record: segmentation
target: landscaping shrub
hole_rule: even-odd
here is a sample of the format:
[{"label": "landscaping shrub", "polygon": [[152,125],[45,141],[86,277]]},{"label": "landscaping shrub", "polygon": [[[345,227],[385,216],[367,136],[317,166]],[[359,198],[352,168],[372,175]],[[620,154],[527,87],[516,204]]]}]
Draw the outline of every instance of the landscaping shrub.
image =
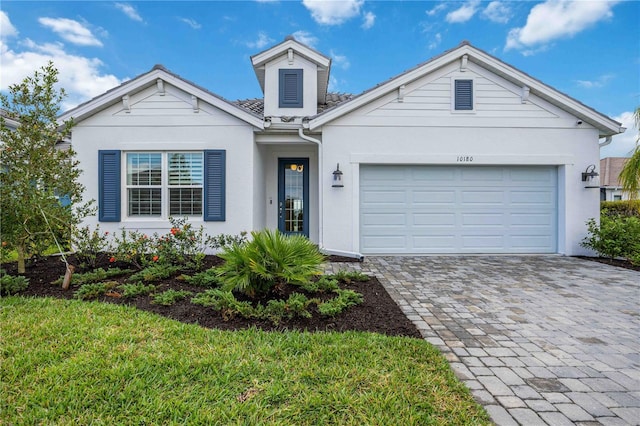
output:
[{"label": "landscaping shrub", "polygon": [[617,201],[605,201],[601,202],[601,213],[610,216],[634,216],[640,218],[640,200],[621,200]]},{"label": "landscaping shrub", "polygon": [[180,300],[182,300],[193,294],[192,292],[184,290],[175,290],[171,289],[164,292],[157,294],[153,297],[153,303],[165,306],[169,306]]},{"label": "landscaping shrub", "polygon": [[137,269],[142,270],[146,266],[153,262],[153,256],[152,252],[153,242],[147,235],[138,231],[128,231],[123,228],[120,233],[114,236],[114,242],[113,255],[109,260],[111,262],[122,261],[128,263]]},{"label": "landscaping shrub", "polygon": [[72,242],[76,257],[82,268],[96,268],[99,258],[109,251],[109,247],[108,238],[109,232],[101,233],[98,224],[93,231],[87,226],[75,229],[72,234]]},{"label": "landscaping shrub", "polygon": [[116,287],[118,283],[114,281],[109,282],[103,282],[97,283],[83,284],[79,289],[74,292],[74,297],[81,300],[87,300],[96,298],[102,296],[110,290]]},{"label": "landscaping shrub", "polygon": [[216,287],[220,284],[221,280],[219,276],[216,268],[211,268],[204,271],[197,273],[192,276],[186,275],[182,275],[181,278],[185,280],[189,284],[201,287],[206,287],[211,288]]},{"label": "landscaping shrub", "polygon": [[180,270],[180,267],[171,265],[163,264],[158,264],[149,266],[136,273],[131,275],[126,281],[133,282],[138,282],[142,281],[147,283],[156,282],[168,278]]},{"label": "landscaping shrub", "polygon": [[306,291],[311,293],[320,292],[324,292],[333,291],[339,288],[337,280],[325,275],[326,276],[321,276],[318,280],[314,281],[309,281],[300,285],[300,288]]},{"label": "landscaping shrub", "polygon": [[229,247],[225,247],[219,255],[226,262],[218,270],[225,290],[236,290],[253,297],[261,293],[265,293],[274,286],[280,286],[287,283],[299,284],[308,282],[312,278],[321,274],[321,267],[324,257],[315,245],[305,237],[300,235],[285,235],[276,230],[264,230],[259,232],[252,232],[252,240],[244,244],[234,244]]},{"label": "landscaping shrub", "polygon": [[204,227],[194,228],[191,224],[187,222],[187,218],[179,218],[169,217],[171,227],[170,232],[163,236],[154,235],[154,245],[153,249],[159,263],[165,263],[175,265],[183,265],[196,270],[201,270],[209,238],[204,232]]},{"label": "landscaping shrub", "polygon": [[6,274],[4,270],[0,270],[0,295],[11,295],[19,292],[27,288],[29,284],[29,279],[25,277],[20,275],[14,276]]},{"label": "landscaping shrub", "polygon": [[[92,271],[84,273],[77,273],[73,275],[72,282],[78,285],[103,281],[108,278],[111,278],[128,274],[132,272],[132,270],[126,269],[114,268],[105,270],[103,269],[96,269]],[[63,283],[64,275],[55,280],[51,282],[52,285],[59,285]]]},{"label": "landscaping shrub", "polygon": [[369,276],[359,271],[351,271],[341,270],[330,276],[329,277],[345,283],[349,284],[354,281],[365,282],[369,280]]},{"label": "landscaping shrub", "polygon": [[155,286],[153,284],[145,285],[141,283],[137,283],[133,284],[123,284],[117,287],[122,291],[122,298],[131,298],[136,297],[142,295],[147,295],[151,293],[155,290]]},{"label": "landscaping shrub", "polygon": [[247,232],[243,231],[238,235],[224,234],[220,234],[216,236],[207,238],[207,242],[208,246],[215,249],[221,249],[225,248],[230,247],[235,244],[241,245],[247,242]]},{"label": "landscaping shrub", "polygon": [[337,297],[328,301],[318,304],[318,310],[322,315],[329,316],[335,316],[343,311],[347,308],[362,303],[363,299],[362,295],[352,290],[345,290],[339,289],[334,292],[337,293]]},{"label": "landscaping shrub", "polygon": [[584,247],[592,249],[601,256],[611,258],[624,258],[630,261],[634,264],[640,264],[640,218],[633,216],[628,217],[611,215],[604,211],[602,211],[599,226],[594,219],[590,219],[587,223],[589,235],[585,238],[581,244]]}]

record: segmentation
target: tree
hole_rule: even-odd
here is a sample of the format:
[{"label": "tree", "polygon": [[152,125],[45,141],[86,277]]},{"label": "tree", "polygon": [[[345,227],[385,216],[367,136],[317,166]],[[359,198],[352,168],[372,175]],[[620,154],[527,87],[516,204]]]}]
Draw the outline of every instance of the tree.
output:
[{"label": "tree", "polygon": [[10,86],[8,94],[0,94],[0,103],[7,117],[20,123],[15,130],[7,126],[4,118],[0,117],[0,234],[3,245],[8,249],[18,251],[18,273],[25,273],[25,259],[33,254],[39,254],[46,248],[57,242],[69,240],[70,231],[87,212],[87,204],[80,208],[61,205],[56,195],[66,195],[74,203],[79,203],[84,188],[78,181],[80,173],[74,151],[56,149],[56,144],[70,134],[73,123],[68,121],[59,125],[57,121],[60,103],[65,96],[64,89],[58,90],[54,87],[58,80],[58,71],[51,61],[29,77],[21,82]]},{"label": "tree", "polygon": [[637,107],[634,113],[634,116],[636,127],[639,131],[638,135],[636,138],[636,146],[630,158],[625,163],[619,177],[621,183],[624,191],[627,192],[632,200],[638,198],[638,192],[640,191],[640,107]]}]

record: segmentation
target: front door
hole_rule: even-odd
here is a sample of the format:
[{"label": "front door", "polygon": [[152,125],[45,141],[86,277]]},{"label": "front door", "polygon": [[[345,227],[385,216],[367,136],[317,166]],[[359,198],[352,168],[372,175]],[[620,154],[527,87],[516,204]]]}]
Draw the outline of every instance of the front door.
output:
[{"label": "front door", "polygon": [[309,237],[309,205],[308,201],[309,183],[309,158],[280,158],[278,164],[278,227],[280,231],[286,234],[301,234]]}]

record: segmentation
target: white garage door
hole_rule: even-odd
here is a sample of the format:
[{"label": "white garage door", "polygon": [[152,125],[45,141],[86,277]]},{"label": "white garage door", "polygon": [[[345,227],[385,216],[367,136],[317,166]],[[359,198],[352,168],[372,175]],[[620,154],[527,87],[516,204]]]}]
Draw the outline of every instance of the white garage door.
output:
[{"label": "white garage door", "polygon": [[545,166],[399,166],[363,165],[360,169],[360,245],[363,254],[469,253],[555,253],[557,249],[557,168]]}]

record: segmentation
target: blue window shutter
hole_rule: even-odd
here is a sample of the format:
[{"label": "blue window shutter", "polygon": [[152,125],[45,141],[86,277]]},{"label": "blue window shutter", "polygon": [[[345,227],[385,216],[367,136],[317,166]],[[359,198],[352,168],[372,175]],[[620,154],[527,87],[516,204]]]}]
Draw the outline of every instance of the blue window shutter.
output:
[{"label": "blue window shutter", "polygon": [[455,110],[473,110],[473,80],[455,80]]},{"label": "blue window shutter", "polygon": [[121,213],[120,201],[121,199],[121,154],[119,150],[99,150],[99,221],[106,222],[119,222]]},{"label": "blue window shutter", "polygon": [[303,69],[279,69],[279,108],[303,108]]},{"label": "blue window shutter", "polygon": [[204,150],[204,221],[225,221],[225,197],[226,189],[225,174],[226,150]]}]

